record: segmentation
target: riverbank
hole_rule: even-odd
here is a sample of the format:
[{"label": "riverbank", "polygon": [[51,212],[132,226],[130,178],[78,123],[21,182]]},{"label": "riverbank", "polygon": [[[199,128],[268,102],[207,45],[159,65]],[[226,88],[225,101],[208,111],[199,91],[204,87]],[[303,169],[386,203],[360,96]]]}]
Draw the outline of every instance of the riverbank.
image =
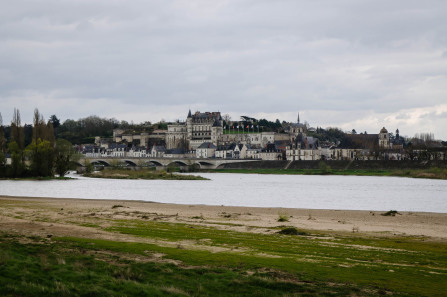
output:
[{"label": "riverbank", "polygon": [[[447,213],[400,212],[385,217],[386,212],[321,210],[166,204],[134,201],[13,197],[0,196],[0,272],[0,294],[30,296],[40,293],[49,296],[68,295],[75,296],[86,295],[178,295],[183,296],[240,295],[281,296],[285,294],[378,296],[384,294],[400,294],[442,296],[447,267]],[[276,232],[292,227],[298,229],[302,235],[281,235]]]},{"label": "riverbank", "polygon": [[418,178],[441,179],[447,179],[447,169],[434,168],[424,169],[387,170],[375,169],[333,169],[329,167],[325,167],[320,169],[276,169],[272,168],[256,169],[224,169],[204,170],[204,172],[227,173],[256,174],[278,174],[301,175],[322,175],[363,176],[388,176],[405,177]]}]

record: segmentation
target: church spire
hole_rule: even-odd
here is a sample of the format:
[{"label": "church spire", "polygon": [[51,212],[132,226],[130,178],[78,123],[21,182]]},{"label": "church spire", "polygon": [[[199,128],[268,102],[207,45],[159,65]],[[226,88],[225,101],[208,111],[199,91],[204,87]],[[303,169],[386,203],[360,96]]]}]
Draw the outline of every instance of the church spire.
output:
[{"label": "church spire", "polygon": [[192,117],[190,108],[189,111],[187,118],[191,118]]}]

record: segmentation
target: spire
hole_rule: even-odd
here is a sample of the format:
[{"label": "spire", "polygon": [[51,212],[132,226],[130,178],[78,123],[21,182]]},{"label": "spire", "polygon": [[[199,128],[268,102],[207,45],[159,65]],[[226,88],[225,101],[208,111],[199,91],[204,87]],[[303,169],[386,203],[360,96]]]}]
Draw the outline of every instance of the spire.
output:
[{"label": "spire", "polygon": [[192,117],[190,108],[188,114],[187,118],[191,118]]},{"label": "spire", "polygon": [[300,124],[300,120],[299,113],[298,111],[297,123]]}]

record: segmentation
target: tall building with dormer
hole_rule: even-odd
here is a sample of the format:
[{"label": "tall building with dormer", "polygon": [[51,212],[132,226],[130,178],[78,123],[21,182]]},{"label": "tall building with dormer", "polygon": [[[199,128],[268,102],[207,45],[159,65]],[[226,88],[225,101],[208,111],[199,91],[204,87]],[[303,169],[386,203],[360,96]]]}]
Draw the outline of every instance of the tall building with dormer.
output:
[{"label": "tall building with dormer", "polygon": [[187,150],[196,150],[202,143],[209,142],[218,145],[218,141],[223,133],[223,129],[222,118],[220,112],[206,112],[202,113],[198,111],[193,114],[189,111],[186,122],[179,122],[175,124],[168,125],[168,131],[166,137],[166,145],[167,149],[180,148]]}]

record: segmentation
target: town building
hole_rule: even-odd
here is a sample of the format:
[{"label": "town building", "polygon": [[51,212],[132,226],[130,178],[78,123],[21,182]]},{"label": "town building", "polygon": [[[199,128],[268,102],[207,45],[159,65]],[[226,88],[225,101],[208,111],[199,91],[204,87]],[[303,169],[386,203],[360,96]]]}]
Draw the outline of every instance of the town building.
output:
[{"label": "town building", "polygon": [[199,158],[212,158],[215,156],[216,146],[211,142],[203,142],[196,150],[196,157]]}]

